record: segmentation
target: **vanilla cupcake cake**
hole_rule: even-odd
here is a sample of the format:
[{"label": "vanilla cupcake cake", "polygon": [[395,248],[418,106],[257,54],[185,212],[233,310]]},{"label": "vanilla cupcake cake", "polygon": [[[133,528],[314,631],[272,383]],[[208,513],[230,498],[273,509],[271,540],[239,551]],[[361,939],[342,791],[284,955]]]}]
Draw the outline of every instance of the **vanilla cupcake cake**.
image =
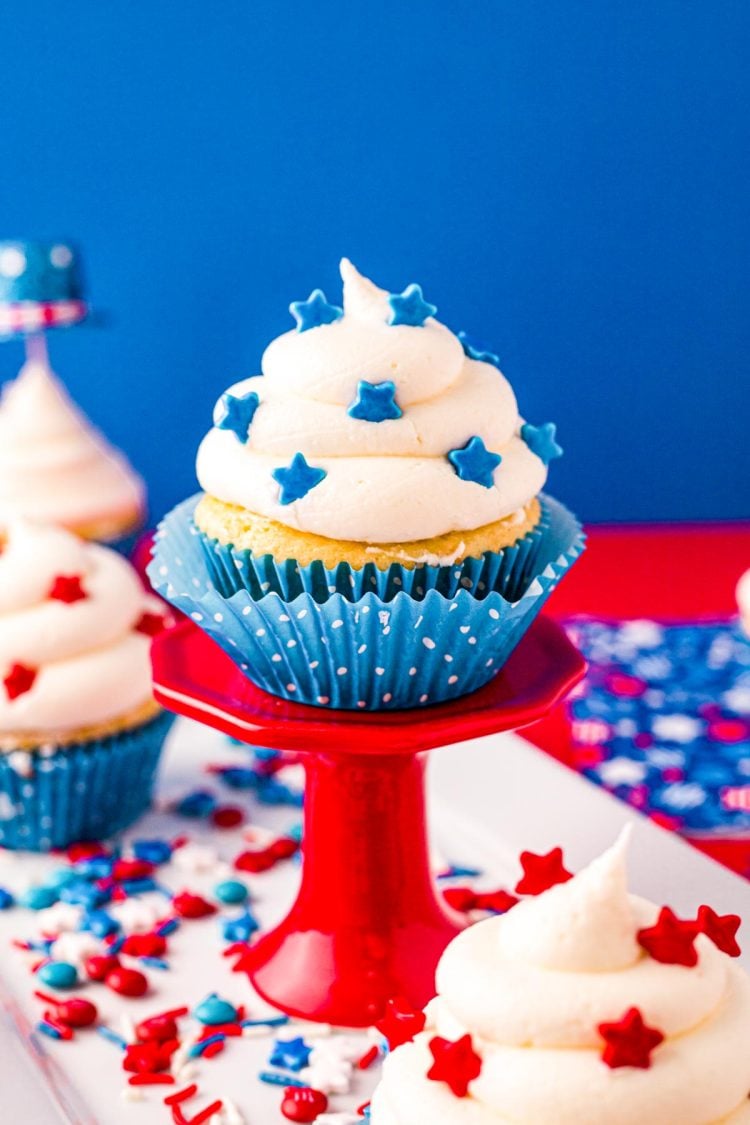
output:
[{"label": "vanilla cupcake cake", "polygon": [[561,869],[555,878],[567,880],[462,933],[447,949],[437,971],[437,997],[427,1008],[429,1028],[389,1055],[371,1106],[372,1125],[410,1125],[423,1119],[433,1125],[703,1125],[750,1124],[750,978],[736,965],[738,918],[701,907],[695,920],[678,919],[671,911],[628,894],[623,840],[574,879]]},{"label": "vanilla cupcake cake", "polygon": [[[197,476],[205,493],[166,520],[164,535],[179,536],[189,522],[202,561],[185,563],[182,576],[171,566],[178,548],[161,544],[161,560],[152,573],[159,589],[200,623],[270,691],[308,702],[345,707],[413,706],[461,695],[479,685],[499,668],[557,580],[581,550],[580,528],[570,513],[542,493],[550,462],[561,453],[552,423],[533,424],[521,418],[513,391],[491,354],[478,351],[439,322],[416,284],[395,295],[378,288],[343,260],[343,309],[329,303],[320,291],[290,306],[297,327],[270,343],[262,359],[263,374],[232,385],[217,401],[213,424],[197,452]],[[472,610],[490,620],[481,647],[468,619]],[[227,607],[190,604],[205,587],[204,574],[211,589],[207,599],[224,598]],[[390,646],[416,628],[418,649],[401,646],[397,664]],[[455,613],[456,644],[446,648],[447,614]],[[296,609],[293,615],[278,611],[273,596]],[[445,667],[462,657],[463,673]],[[183,588],[187,570],[194,589]]]},{"label": "vanilla cupcake cake", "polygon": [[61,383],[43,360],[29,360],[16,379],[5,386],[0,401],[0,520],[20,515],[38,521],[60,524],[87,539],[110,542],[126,537],[142,525],[145,511],[145,488],[122,454],[111,447],[70,399]]},{"label": "vanilla cupcake cake", "polygon": [[64,846],[74,840],[109,836],[125,827],[148,806],[160,749],[172,719],[153,701],[149,642],[164,625],[163,606],[145,593],[135,570],[117,552],[80,540],[65,530],[20,519],[9,522],[0,534],[0,846],[41,850]]}]

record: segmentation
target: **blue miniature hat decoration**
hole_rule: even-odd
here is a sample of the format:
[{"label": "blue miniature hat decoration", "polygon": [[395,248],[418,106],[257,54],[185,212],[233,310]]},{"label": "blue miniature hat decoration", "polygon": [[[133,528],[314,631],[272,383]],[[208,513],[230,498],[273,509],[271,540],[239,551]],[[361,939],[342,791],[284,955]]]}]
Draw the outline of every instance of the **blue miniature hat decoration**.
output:
[{"label": "blue miniature hat decoration", "polygon": [[88,315],[88,307],[83,297],[83,287],[79,257],[75,247],[66,241],[0,240],[0,336],[33,334],[54,327],[63,327],[78,323]]}]

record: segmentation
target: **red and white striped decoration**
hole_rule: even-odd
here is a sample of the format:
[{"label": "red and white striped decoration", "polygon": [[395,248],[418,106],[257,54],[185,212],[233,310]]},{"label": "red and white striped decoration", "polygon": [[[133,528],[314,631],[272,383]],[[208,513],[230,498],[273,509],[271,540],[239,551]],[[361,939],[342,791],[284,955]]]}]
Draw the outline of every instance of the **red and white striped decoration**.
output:
[{"label": "red and white striped decoration", "polygon": [[67,326],[83,320],[87,314],[88,309],[86,303],[82,299],[51,302],[19,301],[0,305],[0,336],[16,333],[30,333],[47,328]]}]

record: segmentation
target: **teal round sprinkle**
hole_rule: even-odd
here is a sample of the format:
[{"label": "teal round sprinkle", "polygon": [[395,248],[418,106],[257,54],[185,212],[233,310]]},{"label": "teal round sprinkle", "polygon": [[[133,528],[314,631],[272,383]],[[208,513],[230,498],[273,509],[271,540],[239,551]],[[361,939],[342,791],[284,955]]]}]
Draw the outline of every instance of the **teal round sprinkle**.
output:
[{"label": "teal round sprinkle", "polygon": [[245,903],[249,897],[246,886],[241,882],[237,880],[227,880],[217,884],[214,888],[214,893],[217,899],[222,903],[230,905],[241,904]]},{"label": "teal round sprinkle", "polygon": [[233,1005],[212,992],[195,1009],[192,1016],[205,1025],[213,1025],[237,1022],[237,1011]]},{"label": "teal round sprinkle", "polygon": [[41,966],[37,974],[39,980],[49,987],[61,990],[73,989],[78,983],[78,977],[76,967],[70,963],[59,961],[60,962],[51,961]]},{"label": "teal round sprinkle", "polygon": [[80,874],[71,867],[60,867],[50,872],[45,879],[45,886],[51,889],[58,890],[74,882],[79,882],[81,878]]},{"label": "teal round sprinkle", "polygon": [[21,905],[35,911],[48,908],[55,904],[58,900],[58,892],[56,888],[45,886],[30,887],[22,893],[18,900]]}]

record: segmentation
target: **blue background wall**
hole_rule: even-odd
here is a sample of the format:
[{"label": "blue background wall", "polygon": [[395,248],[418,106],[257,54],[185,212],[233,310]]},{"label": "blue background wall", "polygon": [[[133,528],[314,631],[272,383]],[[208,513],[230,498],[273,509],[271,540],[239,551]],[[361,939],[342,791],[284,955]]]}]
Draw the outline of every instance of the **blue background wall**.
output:
[{"label": "blue background wall", "polygon": [[[131,0],[127,3],[7,3],[0,17],[2,159],[0,231],[4,236],[65,235],[84,245],[92,299],[113,316],[109,327],[57,333],[52,358],[80,402],[147,475],[155,513],[194,489],[193,456],[216,396],[230,380],[256,371],[264,343],[291,325],[286,306],[318,284],[337,296],[336,260],[343,252],[390,289],[418,279],[446,322],[469,330],[497,350],[530,420],[557,419],[567,457],[554,465],[554,489],[589,519],[750,516],[748,269],[748,50],[750,6],[746,0],[471,0],[381,0],[365,3]],[[10,376],[22,358],[18,344],[0,349],[0,376]]]}]

